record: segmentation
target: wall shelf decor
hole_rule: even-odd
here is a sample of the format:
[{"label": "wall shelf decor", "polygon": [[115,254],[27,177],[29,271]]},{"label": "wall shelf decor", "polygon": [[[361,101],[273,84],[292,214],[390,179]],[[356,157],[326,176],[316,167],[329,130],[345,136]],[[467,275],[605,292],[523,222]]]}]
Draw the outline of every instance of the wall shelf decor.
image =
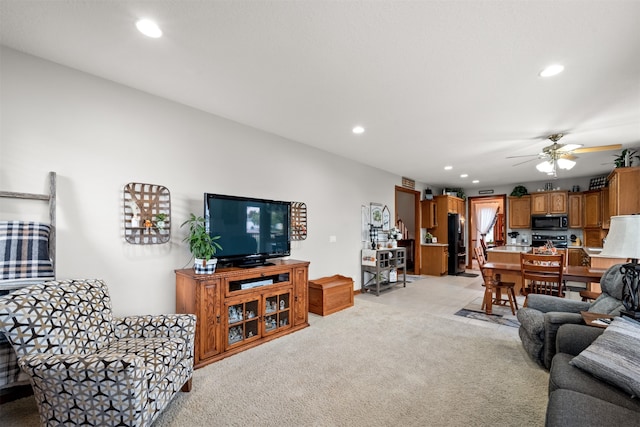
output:
[{"label": "wall shelf decor", "polygon": [[305,203],[301,202],[291,202],[291,231],[290,229],[291,240],[305,240],[307,237],[307,208]]},{"label": "wall shelf decor", "polygon": [[160,244],[169,242],[171,231],[171,210],[170,191],[165,187],[160,185],[140,183],[127,183],[124,188],[123,194],[124,206],[124,224],[125,240],[132,244]]}]

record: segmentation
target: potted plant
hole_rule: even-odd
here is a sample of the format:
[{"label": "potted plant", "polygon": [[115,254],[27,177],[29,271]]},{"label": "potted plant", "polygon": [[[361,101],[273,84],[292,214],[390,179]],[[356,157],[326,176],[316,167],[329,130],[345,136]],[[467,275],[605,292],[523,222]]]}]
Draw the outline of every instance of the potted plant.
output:
[{"label": "potted plant", "polygon": [[184,222],[181,227],[188,225],[189,229],[189,233],[183,241],[188,242],[190,251],[195,260],[194,265],[196,274],[214,274],[217,263],[217,259],[213,257],[219,249],[223,249],[217,241],[221,236],[211,236],[207,233],[205,225],[205,218],[196,216],[192,213],[189,219]]},{"label": "potted plant", "polygon": [[615,167],[618,168],[624,167],[628,167],[632,166],[634,162],[634,158],[640,161],[640,156],[637,155],[637,151],[632,151],[629,149],[624,149],[614,160]]},{"label": "potted plant", "polygon": [[433,239],[433,235],[429,232],[428,231],[425,235],[425,243],[432,243]]},{"label": "potted plant", "polygon": [[155,215],[156,221],[156,225],[158,229],[162,230],[165,226],[165,221],[168,217],[168,215],[164,213],[158,213]]}]

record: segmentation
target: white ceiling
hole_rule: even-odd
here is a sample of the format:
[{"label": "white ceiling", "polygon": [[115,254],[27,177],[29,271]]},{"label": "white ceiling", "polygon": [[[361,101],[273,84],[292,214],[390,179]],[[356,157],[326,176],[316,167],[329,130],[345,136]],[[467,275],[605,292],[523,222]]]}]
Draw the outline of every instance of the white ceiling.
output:
[{"label": "white ceiling", "polygon": [[[622,144],[624,148],[640,147],[640,1],[517,1],[480,0],[466,1],[176,1],[32,1],[0,0],[0,42],[7,46],[209,112],[403,176],[433,185],[490,188],[495,185],[544,180],[548,177],[535,169],[536,160],[513,167],[526,158],[505,159],[509,156],[535,154],[550,143],[544,137],[557,132],[568,133],[561,142],[588,146]],[[559,173],[558,178],[596,176],[610,172],[615,151],[581,154],[574,170]],[[157,20],[165,35],[153,40],[138,33],[133,23],[142,16]],[[537,75],[545,65],[562,62],[566,72],[545,80]],[[363,135],[352,135],[351,128],[358,123],[367,129]],[[455,167],[450,172],[442,169],[447,163]]]}]

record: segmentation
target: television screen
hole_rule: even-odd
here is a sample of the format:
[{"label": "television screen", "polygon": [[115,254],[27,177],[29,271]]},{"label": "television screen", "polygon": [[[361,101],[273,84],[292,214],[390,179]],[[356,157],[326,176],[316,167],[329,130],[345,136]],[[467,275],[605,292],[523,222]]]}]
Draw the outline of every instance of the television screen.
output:
[{"label": "television screen", "polygon": [[290,219],[290,202],[268,200],[252,198],[205,193],[205,217],[208,233],[212,236],[220,236],[218,243],[222,246],[222,250],[218,250],[215,255],[219,262],[250,265],[264,263],[266,259],[290,255],[289,225]]}]

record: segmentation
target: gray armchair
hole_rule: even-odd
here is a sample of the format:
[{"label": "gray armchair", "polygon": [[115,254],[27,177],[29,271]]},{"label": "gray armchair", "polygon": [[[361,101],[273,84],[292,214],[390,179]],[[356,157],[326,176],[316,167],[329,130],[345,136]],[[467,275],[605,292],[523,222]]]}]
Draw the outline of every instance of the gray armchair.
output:
[{"label": "gray armchair", "polygon": [[74,425],[93,426],[149,426],[182,387],[185,391],[190,390],[194,355],[195,315],[160,315],[113,317],[106,285],[101,280],[73,280],[47,283],[26,287],[0,298],[0,331],[4,332],[16,353],[20,368],[30,376],[42,426]]},{"label": "gray armchair", "polygon": [[530,294],[527,298],[527,306],[517,311],[517,318],[520,322],[519,335],[526,351],[533,360],[546,369],[550,368],[552,359],[556,352],[556,336],[558,328],[564,324],[579,324],[583,323],[580,311],[587,311],[617,316],[623,308],[622,301],[622,295],[623,285],[619,264],[608,269],[602,277],[600,282],[602,294],[592,303],[546,295]]}]

